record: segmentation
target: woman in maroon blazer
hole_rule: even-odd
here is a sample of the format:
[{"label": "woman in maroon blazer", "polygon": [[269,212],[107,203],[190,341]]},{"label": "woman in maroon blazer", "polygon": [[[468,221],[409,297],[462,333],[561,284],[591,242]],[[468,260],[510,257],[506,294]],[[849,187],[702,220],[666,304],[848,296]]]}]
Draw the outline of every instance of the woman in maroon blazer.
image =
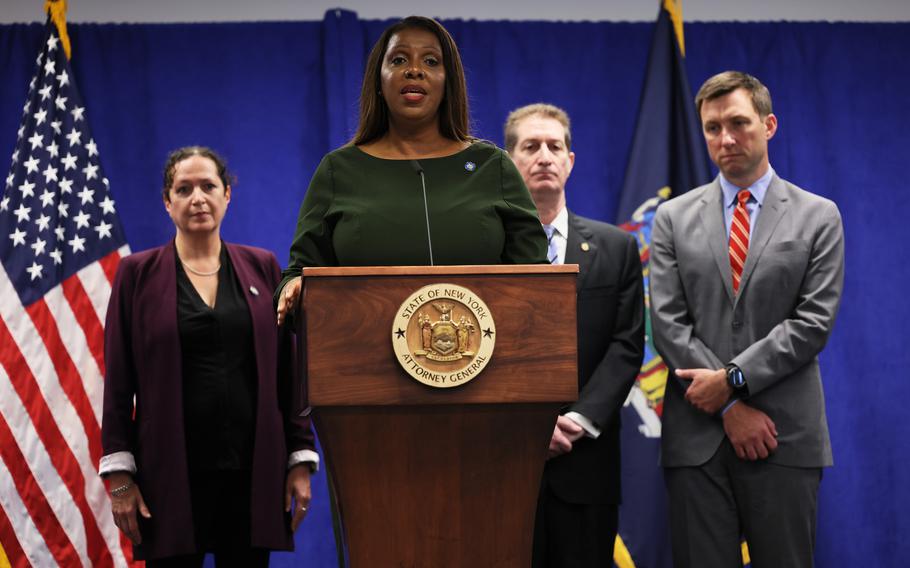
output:
[{"label": "woman in maroon blazer", "polygon": [[261,249],[222,242],[219,228],[232,194],[224,161],[208,148],[192,147],[174,151],[165,166],[163,202],[176,227],[176,238],[165,246],[128,256],[119,264],[107,313],[105,333],[105,384],[100,473],[109,480],[115,524],[132,540],[137,558],[148,560],[147,566],[201,566],[204,552],[215,552],[216,561],[241,566],[268,566],[269,550],[293,548],[293,532],[305,516],[310,497],[309,473],[319,465],[308,417],[301,416],[303,401],[301,385],[293,380],[293,345],[287,331],[276,326],[271,293],[281,279],[275,256]]}]

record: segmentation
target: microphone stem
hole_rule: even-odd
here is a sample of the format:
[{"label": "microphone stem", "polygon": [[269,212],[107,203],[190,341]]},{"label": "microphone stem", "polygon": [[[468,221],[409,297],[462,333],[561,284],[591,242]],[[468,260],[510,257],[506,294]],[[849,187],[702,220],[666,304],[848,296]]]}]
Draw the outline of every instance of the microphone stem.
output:
[{"label": "microphone stem", "polygon": [[429,219],[427,197],[426,192],[425,177],[421,167],[419,172],[422,187],[427,233],[428,246],[429,252],[430,266],[434,266],[433,252],[431,239]]}]

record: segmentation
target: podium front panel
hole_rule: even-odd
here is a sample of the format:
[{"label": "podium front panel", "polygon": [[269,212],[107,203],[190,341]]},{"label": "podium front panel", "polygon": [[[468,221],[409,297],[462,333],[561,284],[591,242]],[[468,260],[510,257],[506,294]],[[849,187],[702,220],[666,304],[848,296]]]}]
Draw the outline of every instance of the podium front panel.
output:
[{"label": "podium front panel", "polygon": [[[566,402],[577,398],[575,283],[577,266],[526,266],[464,267],[405,267],[345,269],[306,269],[303,302],[308,398],[311,406],[412,405],[470,403]],[[446,282],[472,290],[487,304],[496,323],[495,351],[483,372],[462,386],[440,389],[423,385],[409,376],[398,363],[391,342],[392,325],[403,301],[422,287]]]}]

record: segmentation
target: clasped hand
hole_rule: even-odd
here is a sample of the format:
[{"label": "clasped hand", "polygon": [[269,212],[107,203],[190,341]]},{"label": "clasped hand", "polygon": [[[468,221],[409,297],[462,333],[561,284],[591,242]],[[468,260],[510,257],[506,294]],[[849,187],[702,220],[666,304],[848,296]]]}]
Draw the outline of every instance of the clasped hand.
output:
[{"label": "clasped hand", "polygon": [[737,402],[723,416],[724,430],[736,453],[739,458],[753,461],[766,458],[778,447],[777,438],[778,434],[775,424],[767,414],[742,402]]},{"label": "clasped hand", "polygon": [[[777,447],[777,432],[775,424],[767,414],[748,405],[744,402],[738,401],[729,408],[723,415],[724,430],[737,455],[741,459],[755,460],[767,458]],[[710,414],[717,414],[729,400],[734,390],[726,383],[726,369],[716,370],[701,368],[699,369],[682,369],[675,371],[679,378],[692,380],[685,394],[686,400],[696,408]]]},{"label": "clasped hand", "polygon": [[551,439],[548,452],[548,458],[552,458],[572,451],[573,443],[579,439],[584,435],[584,429],[577,423],[573,420],[565,416],[560,415],[557,420]]},{"label": "clasped hand", "polygon": [[703,368],[697,369],[680,369],[675,372],[679,378],[692,380],[685,394],[686,400],[696,408],[708,414],[714,414],[721,410],[723,406],[730,398],[732,394],[732,388],[726,383],[726,369],[715,370]]}]

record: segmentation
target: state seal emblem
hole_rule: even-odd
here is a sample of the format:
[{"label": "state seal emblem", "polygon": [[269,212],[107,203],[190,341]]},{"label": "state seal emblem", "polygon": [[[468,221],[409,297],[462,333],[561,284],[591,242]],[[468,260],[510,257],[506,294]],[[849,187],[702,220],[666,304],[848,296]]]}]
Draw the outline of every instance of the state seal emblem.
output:
[{"label": "state seal emblem", "polygon": [[423,287],[413,293],[401,304],[392,327],[392,344],[398,362],[409,375],[418,381],[431,387],[448,388],[462,385],[476,377],[490,361],[495,344],[496,327],[490,310],[479,296],[467,288],[452,284],[441,283]]}]

